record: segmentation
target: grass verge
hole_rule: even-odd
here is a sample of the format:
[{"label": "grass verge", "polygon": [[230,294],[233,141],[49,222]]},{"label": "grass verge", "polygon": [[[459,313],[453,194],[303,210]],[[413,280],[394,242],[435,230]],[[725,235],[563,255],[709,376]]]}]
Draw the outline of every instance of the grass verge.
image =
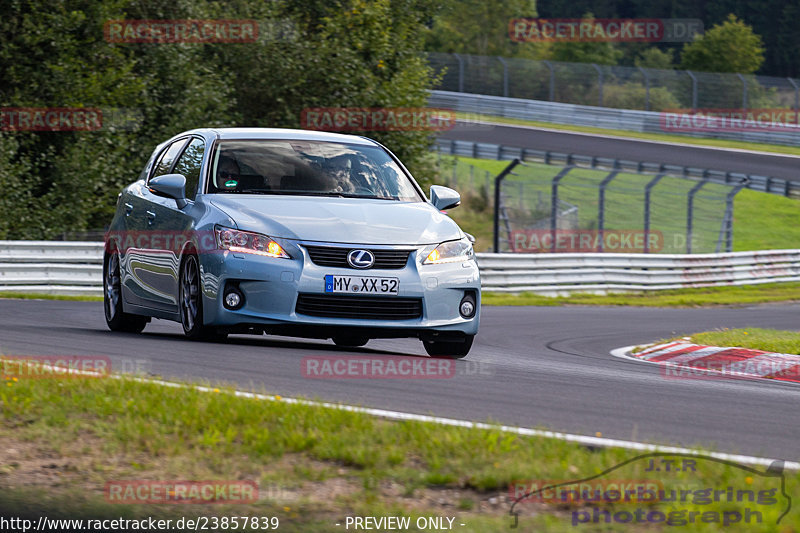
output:
[{"label": "grass verge", "polygon": [[711,346],[747,348],[777,353],[800,354],[800,332],[782,330],[758,328],[732,329],[723,328],[719,330],[697,333],[689,335],[692,343]]},{"label": "grass verge", "polygon": [[670,143],[677,143],[718,148],[727,148],[768,152],[791,155],[800,155],[800,147],[720,139],[704,138],[697,138],[678,134],[633,132],[633,131],[600,128],[596,127],[568,125],[555,123],[500,117],[492,115],[478,115],[470,113],[456,113],[457,119],[463,120],[491,122],[513,125],[517,125],[584,133],[591,133],[625,138],[629,138]]},{"label": "grass verge", "polygon": [[[554,439],[524,437],[498,431],[443,426],[413,421],[392,422],[358,413],[278,401],[264,401],[235,397],[226,390],[210,393],[121,379],[74,378],[68,379],[8,379],[0,389],[0,436],[2,464],[0,471],[0,509],[8,516],[83,518],[151,517],[163,519],[205,516],[276,516],[283,531],[342,531],[347,516],[453,517],[457,530],[495,532],[509,528],[509,486],[515,483],[526,492],[557,480],[572,481],[600,475],[598,483],[657,478],[665,489],[687,486],[756,489],[776,486],[777,480],[731,464],[693,458],[695,469],[651,471],[652,457],[639,457],[635,452],[618,449],[594,449]],[[114,504],[106,500],[103,487],[111,480],[255,480],[261,489],[256,503],[205,505]],[[568,503],[526,502],[519,508],[521,530],[596,531],[598,524],[571,525],[591,518],[592,507],[583,502]],[[784,506],[758,505],[762,523],[747,523],[747,531],[772,531]],[[616,511],[675,512],[675,504],[601,503],[601,508]],[[707,505],[689,501],[678,504],[687,510],[724,511],[732,504]],[[702,524],[694,517],[692,530],[718,531],[722,524]],[[800,528],[800,515],[786,516],[781,526]],[[795,472],[787,476],[787,491],[795,490],[800,479]]]},{"label": "grass verge", "polygon": [[568,305],[629,306],[658,307],[699,307],[724,305],[737,306],[763,303],[800,301],[800,283],[775,283],[758,285],[698,288],[600,295],[581,293],[558,297],[543,296],[533,293],[510,294],[494,292],[483,292],[481,298],[483,305],[530,305],[545,306]]},{"label": "grass verge", "polygon": [[11,299],[32,299],[53,300],[76,301],[103,301],[103,296],[62,295],[18,292],[8,292],[0,291],[0,298]]}]

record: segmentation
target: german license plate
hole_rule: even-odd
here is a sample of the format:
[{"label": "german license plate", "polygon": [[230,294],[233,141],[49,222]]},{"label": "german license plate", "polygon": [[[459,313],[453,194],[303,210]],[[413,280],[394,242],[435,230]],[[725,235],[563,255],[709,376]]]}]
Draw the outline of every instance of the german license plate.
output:
[{"label": "german license plate", "polygon": [[355,276],[325,275],[325,293],[371,294],[397,295],[399,291],[399,278],[369,277]]}]

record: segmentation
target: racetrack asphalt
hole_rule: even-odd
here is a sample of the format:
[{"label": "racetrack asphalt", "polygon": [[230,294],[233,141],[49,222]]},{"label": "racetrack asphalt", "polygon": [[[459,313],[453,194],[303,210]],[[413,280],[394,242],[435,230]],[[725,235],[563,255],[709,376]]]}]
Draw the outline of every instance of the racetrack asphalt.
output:
[{"label": "racetrack asphalt", "polygon": [[[455,128],[439,134],[439,138],[505,145],[505,146],[620,159],[639,162],[663,163],[690,167],[768,176],[800,182],[800,157],[778,154],[758,153],[728,149],[718,149],[658,142],[599,136],[595,135],[528,127],[493,124],[479,124],[457,123]],[[675,142],[680,143],[679,137]]]},{"label": "racetrack asphalt", "polygon": [[373,340],[365,348],[341,349],[329,342],[267,336],[232,336],[224,343],[196,343],[184,339],[178,323],[155,320],[140,334],[111,333],[105,326],[101,302],[86,302],[1,299],[0,304],[0,353],[7,355],[72,355],[109,356],[113,369],[130,368],[134,359],[140,368],[168,379],[184,379],[233,384],[240,389],[445,417],[549,429],[580,434],[682,446],[698,446],[719,451],[793,460],[800,459],[798,439],[800,388],[797,384],[742,380],[677,380],[664,377],[660,366],[611,357],[611,349],[714,328],[765,327],[797,329],[800,304],[722,308],[675,309],[608,307],[483,307],[481,329],[469,357],[456,363],[456,376],[443,379],[310,379],[302,376],[302,357],[355,355],[426,357],[421,343],[415,339]]}]

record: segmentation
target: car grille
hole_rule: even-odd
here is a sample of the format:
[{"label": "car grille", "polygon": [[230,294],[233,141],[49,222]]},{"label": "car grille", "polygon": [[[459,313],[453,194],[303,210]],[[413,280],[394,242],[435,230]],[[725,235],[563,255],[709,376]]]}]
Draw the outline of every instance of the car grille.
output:
[{"label": "car grille", "polygon": [[[355,247],[351,248],[341,247],[313,246],[305,246],[313,263],[323,266],[342,268],[352,268],[347,261],[347,255],[352,250],[361,248]],[[374,265],[370,268],[379,269],[401,269],[405,267],[407,263],[409,255],[412,250],[406,249],[401,250],[395,249],[369,249],[375,255],[375,260]]]},{"label": "car grille", "polygon": [[297,299],[296,310],[298,314],[321,317],[387,320],[403,320],[420,318],[422,314],[422,300],[418,298],[373,297],[334,295],[299,294]]}]

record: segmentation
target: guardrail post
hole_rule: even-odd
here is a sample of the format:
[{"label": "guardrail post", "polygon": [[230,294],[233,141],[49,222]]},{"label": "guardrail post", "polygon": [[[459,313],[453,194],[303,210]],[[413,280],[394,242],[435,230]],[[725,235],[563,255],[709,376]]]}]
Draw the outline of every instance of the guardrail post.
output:
[{"label": "guardrail post", "polygon": [[552,179],[551,186],[551,218],[550,222],[551,236],[551,252],[555,252],[556,244],[557,221],[558,213],[558,189],[559,183],[574,167],[570,166],[566,166]]},{"label": "guardrail post", "polygon": [[743,88],[742,97],[742,109],[745,110],[747,109],[748,93],[747,81],[741,73],[737,73],[736,75],[742,83]]},{"label": "guardrail post", "polygon": [[459,65],[458,82],[458,88],[459,86],[458,92],[463,93],[464,91],[464,60],[459,54],[455,53],[453,55],[457,60]]},{"label": "guardrail post", "polygon": [[609,183],[619,174],[619,170],[614,170],[605,177],[600,184],[599,189],[598,220],[598,252],[603,252],[604,232],[605,199],[605,190]]},{"label": "guardrail post", "polygon": [[649,237],[651,221],[651,194],[652,190],[657,184],[666,174],[662,173],[658,173],[653,179],[649,181],[645,188],[644,199],[644,253],[649,253]]},{"label": "guardrail post", "polygon": [[598,74],[598,106],[603,107],[603,73],[600,67],[596,64],[592,62],[591,66],[594,67]]},{"label": "guardrail post", "polygon": [[795,113],[796,115],[795,120],[795,124],[798,124],[797,120],[800,115],[800,88],[796,82],[790,77],[787,77],[787,79],[793,87],[795,92],[794,105]]},{"label": "guardrail post", "polygon": [[503,57],[497,56],[497,58],[503,66],[503,97],[509,97],[509,73],[507,61]]},{"label": "guardrail post", "polygon": [[551,62],[543,59],[542,63],[548,68],[550,72],[549,85],[549,101],[554,102],[555,82],[555,71],[553,66]]},{"label": "guardrail post", "polygon": [[637,67],[643,76],[645,83],[646,94],[645,105],[645,110],[650,112],[650,88],[649,77],[645,69],[641,67]]},{"label": "guardrail post", "polygon": [[494,202],[494,224],[493,247],[494,253],[499,253],[499,217],[501,205],[500,194],[500,187],[503,180],[520,162],[516,157],[495,179]]},{"label": "guardrail post", "polygon": [[697,107],[698,94],[697,79],[695,75],[691,71],[687,70],[686,72],[692,81],[692,112],[696,111]]},{"label": "guardrail post", "polygon": [[726,195],[726,208],[722,223],[720,228],[720,232],[715,252],[719,254],[722,241],[724,235],[725,243],[725,252],[732,252],[733,228],[733,216],[734,198],[747,184],[749,180],[745,178]]},{"label": "guardrail post", "polygon": [[693,204],[695,195],[709,180],[709,176],[704,176],[701,181],[690,190],[688,194],[687,205],[687,214],[686,253],[691,255],[692,251],[693,214]]}]

